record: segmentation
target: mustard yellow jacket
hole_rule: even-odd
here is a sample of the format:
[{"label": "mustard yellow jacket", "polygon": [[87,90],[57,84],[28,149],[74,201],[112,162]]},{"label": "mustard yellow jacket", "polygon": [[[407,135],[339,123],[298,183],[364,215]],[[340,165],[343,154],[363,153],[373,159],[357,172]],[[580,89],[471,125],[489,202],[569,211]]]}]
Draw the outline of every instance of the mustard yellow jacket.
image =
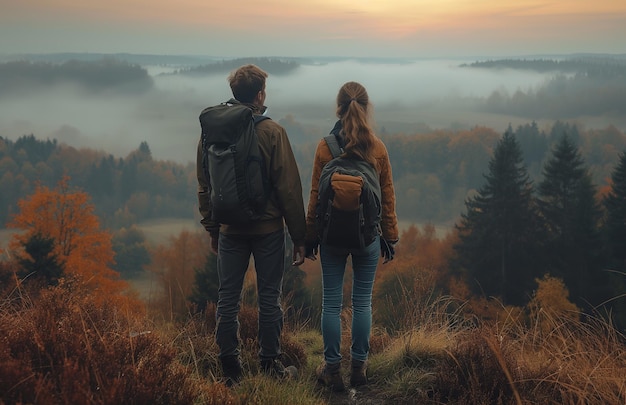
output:
[{"label": "mustard yellow jacket", "polygon": [[[381,221],[382,237],[388,241],[395,242],[399,240],[399,234],[397,218],[395,207],[395,194],[392,176],[392,170],[391,165],[386,147],[379,138],[375,138],[374,153],[377,162],[382,198],[382,216]],[[331,152],[325,140],[323,138],[317,146],[313,163],[311,187],[306,218],[306,240],[310,242],[318,239],[318,233],[315,224],[315,212],[318,195],[319,181],[322,169],[332,158]]]}]

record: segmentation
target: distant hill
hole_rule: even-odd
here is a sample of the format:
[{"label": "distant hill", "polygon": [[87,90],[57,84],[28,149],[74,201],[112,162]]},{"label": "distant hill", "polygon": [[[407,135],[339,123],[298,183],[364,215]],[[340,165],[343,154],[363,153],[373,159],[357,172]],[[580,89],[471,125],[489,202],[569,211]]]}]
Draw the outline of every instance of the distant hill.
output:
[{"label": "distant hill", "polygon": [[501,59],[478,61],[472,63],[459,65],[463,67],[476,68],[530,70],[540,72],[547,72],[556,71],[566,73],[576,73],[601,70],[608,71],[626,72],[626,55],[602,55],[580,54],[564,58],[536,58],[532,59],[518,58]]},{"label": "distant hill", "polygon": [[22,92],[28,89],[38,90],[44,87],[62,84],[73,83],[80,85],[84,89],[91,92],[113,91],[123,93],[144,92],[152,88],[153,80],[144,68],[139,65],[112,58],[105,58],[92,61],[71,60],[60,63],[56,63],[40,61],[16,61],[0,63],[0,97],[8,96],[14,92]]},{"label": "distant hill", "polygon": [[242,58],[218,61],[207,64],[179,69],[172,74],[193,75],[193,76],[217,74],[231,71],[245,64],[254,64],[271,74],[276,75],[285,75],[293,72],[301,65],[294,60],[275,58],[250,58]]},{"label": "distant hill", "polygon": [[111,58],[133,64],[146,65],[175,65],[186,66],[203,64],[223,59],[218,57],[203,56],[197,55],[167,55],[145,54],[115,53],[52,53],[48,54],[16,54],[0,56],[0,62],[20,61],[43,62],[56,63],[60,64],[71,60],[87,62],[98,61]]}]

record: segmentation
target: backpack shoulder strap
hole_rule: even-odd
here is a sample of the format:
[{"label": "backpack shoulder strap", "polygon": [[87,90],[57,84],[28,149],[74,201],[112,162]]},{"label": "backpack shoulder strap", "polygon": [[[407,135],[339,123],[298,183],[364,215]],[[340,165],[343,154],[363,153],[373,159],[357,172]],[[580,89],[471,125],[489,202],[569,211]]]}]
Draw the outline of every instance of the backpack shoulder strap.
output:
[{"label": "backpack shoulder strap", "polygon": [[336,137],[333,133],[323,138],[324,139],[328,146],[333,157],[334,158],[335,158],[342,155],[344,151],[342,147],[340,146]]}]

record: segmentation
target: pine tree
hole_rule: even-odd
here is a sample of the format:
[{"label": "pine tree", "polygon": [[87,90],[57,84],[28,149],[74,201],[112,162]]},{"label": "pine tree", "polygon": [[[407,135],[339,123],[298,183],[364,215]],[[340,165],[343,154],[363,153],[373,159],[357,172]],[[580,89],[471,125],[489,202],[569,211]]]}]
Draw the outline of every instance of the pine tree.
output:
[{"label": "pine tree", "polygon": [[559,143],[564,135],[566,135],[571,143],[576,144],[580,141],[580,133],[577,126],[569,123],[560,121],[556,121],[553,125],[550,132],[550,138],[551,144],[555,144]]},{"label": "pine tree", "polygon": [[112,242],[112,247],[115,253],[115,263],[112,267],[125,278],[131,278],[139,275],[144,272],[144,267],[148,265],[151,260],[144,233],[138,227],[134,225],[128,228],[122,228],[113,235]]},{"label": "pine tree", "polygon": [[519,125],[515,132],[515,135],[522,151],[529,175],[537,179],[541,173],[541,166],[547,152],[549,144],[548,138],[544,132],[539,130],[539,127],[535,121],[530,124]]},{"label": "pine tree", "polygon": [[600,285],[599,263],[601,243],[598,226],[600,217],[599,205],[595,199],[596,191],[585,163],[578,150],[566,133],[553,149],[551,157],[544,166],[542,182],[538,186],[538,203],[542,219],[546,227],[547,239],[543,249],[548,273],[564,280],[575,302],[581,305],[596,300],[592,298],[599,292],[593,290],[592,284]]},{"label": "pine tree", "polygon": [[529,297],[536,276],[533,261],[537,244],[537,217],[533,199],[533,187],[525,169],[521,150],[512,131],[510,125],[495,148],[493,157],[489,163],[489,173],[485,175],[486,183],[479,189],[478,194],[465,202],[467,212],[463,214],[459,225],[460,243],[456,246],[461,261],[479,292],[489,296],[499,296],[505,304],[524,304]]},{"label": "pine tree", "polygon": [[611,308],[616,322],[622,329],[626,331],[626,299],[624,295],[626,291],[626,178],[626,150],[620,154],[618,165],[611,174],[611,188],[603,203],[606,210],[606,216],[603,228],[606,243],[608,260],[608,281],[607,285],[611,286],[607,303]]},{"label": "pine tree", "polygon": [[217,268],[217,256],[211,252],[207,254],[205,263],[202,268],[196,269],[192,289],[192,293],[189,299],[192,303],[196,305],[198,311],[204,312],[209,302],[217,303],[218,299],[219,279]]},{"label": "pine tree", "polygon": [[618,165],[614,170],[611,176],[611,188],[603,203],[606,209],[606,214],[605,229],[607,237],[607,244],[610,250],[611,264],[611,268],[622,271],[626,271],[626,171],[626,150],[620,156],[620,160]]},{"label": "pine tree", "polygon": [[20,269],[17,276],[28,281],[33,280],[44,285],[56,285],[63,272],[63,268],[57,256],[54,252],[55,242],[53,238],[47,237],[39,233],[35,233],[23,242],[25,255],[18,258],[18,262]]}]

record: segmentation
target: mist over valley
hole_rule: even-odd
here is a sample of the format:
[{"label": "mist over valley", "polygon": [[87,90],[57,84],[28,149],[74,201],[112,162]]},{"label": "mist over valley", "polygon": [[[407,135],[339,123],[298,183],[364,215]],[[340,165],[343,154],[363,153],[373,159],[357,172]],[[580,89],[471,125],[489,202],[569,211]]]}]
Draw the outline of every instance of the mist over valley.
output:
[{"label": "mist over valley", "polygon": [[[286,74],[275,74],[270,70],[267,85],[269,116],[278,121],[286,120],[300,125],[300,130],[289,134],[294,145],[314,143],[330,129],[335,119],[334,100],[338,88],[348,80],[359,81],[367,87],[374,109],[374,119],[378,133],[423,133],[438,129],[467,129],[481,124],[502,132],[510,122],[514,127],[535,120],[543,127],[558,119],[574,119],[586,127],[600,127],[612,124],[623,128],[626,120],[624,114],[564,117],[541,117],[489,112],[482,106],[495,93],[508,96],[520,91],[527,93],[544,85],[559,72],[555,71],[538,71],[507,68],[478,68],[466,67],[475,60],[340,60],[307,60]],[[67,79],[49,84],[43,82],[33,86],[14,86],[10,92],[0,90],[0,136],[13,140],[24,134],[34,134],[39,138],[53,138],[78,148],[86,147],[104,150],[117,156],[125,156],[143,141],[148,142],[154,157],[184,163],[194,160],[194,152],[199,133],[198,114],[204,107],[227,100],[231,95],[226,78],[229,70],[203,74],[183,74],[185,70],[203,65],[176,64],[164,57],[170,63],[156,64],[157,58],[145,59],[150,65],[141,65],[152,81],[151,85],[135,89],[129,84],[123,84],[115,89],[89,88]]]}]

